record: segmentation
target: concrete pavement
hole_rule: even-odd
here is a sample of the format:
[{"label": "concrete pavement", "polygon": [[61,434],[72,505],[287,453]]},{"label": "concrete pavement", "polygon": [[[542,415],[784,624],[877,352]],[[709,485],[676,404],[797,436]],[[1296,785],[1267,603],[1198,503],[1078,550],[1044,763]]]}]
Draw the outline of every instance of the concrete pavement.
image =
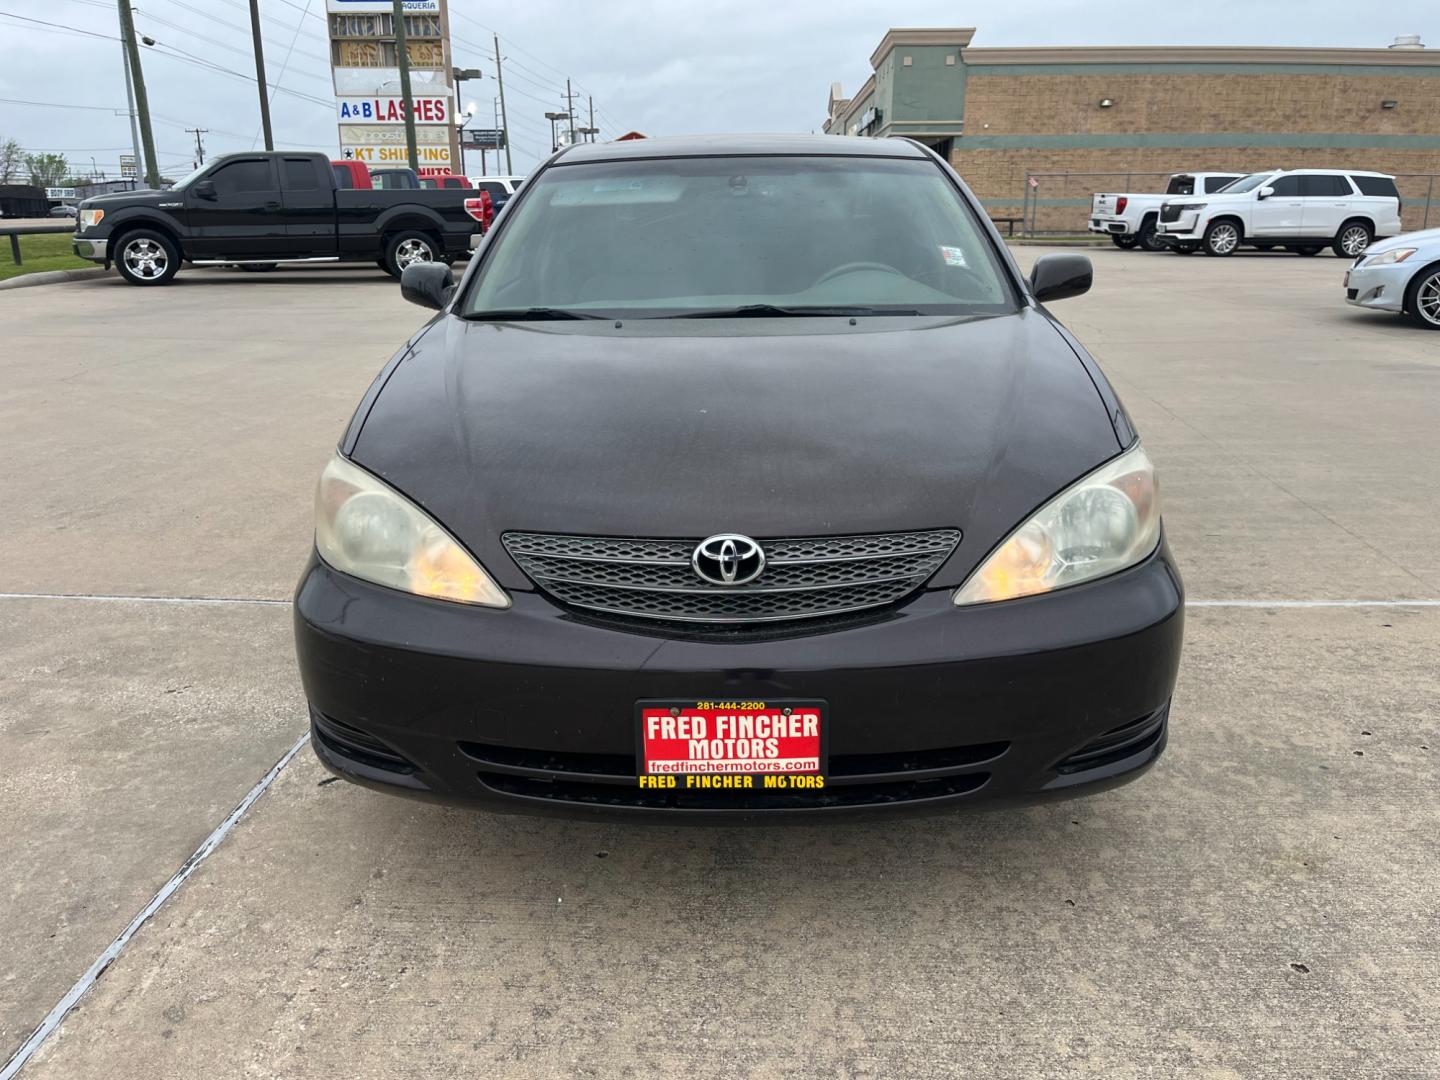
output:
[{"label": "concrete pavement", "polygon": [[[25,1076],[894,1076],[1427,1077],[1440,1073],[1437,824],[1440,607],[1192,607],[1168,755],[1138,784],[1078,803],[914,822],[778,830],[628,829],[472,814],[404,803],[332,782],[304,751],[123,953],[21,1073]],[[135,290],[109,278],[0,296],[1,495],[0,592],[284,599],[309,544],[311,483],[370,376],[424,317],[378,272],[183,273],[171,289]],[[1097,251],[1095,291],[1055,307],[1112,376],[1161,468],[1168,530],[1194,601],[1440,599],[1440,561],[1432,541],[1440,513],[1440,339],[1342,304],[1339,259],[1252,255],[1225,260]],[[0,1058],[7,1054],[305,727],[283,606],[0,597],[0,866]]]}]

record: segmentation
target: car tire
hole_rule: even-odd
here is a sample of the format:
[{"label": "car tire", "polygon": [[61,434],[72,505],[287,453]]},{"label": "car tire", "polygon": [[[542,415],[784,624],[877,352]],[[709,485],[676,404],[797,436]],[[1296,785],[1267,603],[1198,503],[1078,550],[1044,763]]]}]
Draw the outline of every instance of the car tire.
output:
[{"label": "car tire", "polygon": [[1234,253],[1241,241],[1240,227],[1232,220],[1223,218],[1210,223],[1205,231],[1200,245],[1208,256],[1226,257]]},{"label": "car tire", "polygon": [[1157,230],[1155,218],[1151,217],[1143,221],[1138,237],[1138,245],[1144,250],[1150,252],[1158,252],[1164,250],[1166,245],[1160,238]]},{"label": "car tire", "polygon": [[1318,254],[1323,250],[1323,246],[1307,245],[1303,246],[1288,246],[1286,249],[1300,256],[1313,256]]},{"label": "car tire", "polygon": [[1440,263],[1435,263],[1418,272],[1407,287],[1405,295],[1405,311],[1416,325],[1431,330],[1440,330]]},{"label": "car tire", "polygon": [[399,278],[406,266],[419,262],[438,261],[443,257],[439,247],[432,236],[417,230],[405,230],[392,235],[387,239],[384,249],[383,267],[392,277]]},{"label": "car tire", "polygon": [[182,255],[177,245],[165,234],[151,229],[136,229],[123,233],[113,249],[113,262],[121,277],[130,284],[140,286],[168,285],[180,268]]},{"label": "car tire", "polygon": [[1122,250],[1131,250],[1135,248],[1139,242],[1139,237],[1134,234],[1111,234],[1111,240],[1116,247]]},{"label": "car tire", "polygon": [[1332,243],[1332,249],[1338,257],[1352,259],[1358,258],[1374,239],[1373,231],[1367,223],[1359,220],[1351,220],[1343,223]]}]

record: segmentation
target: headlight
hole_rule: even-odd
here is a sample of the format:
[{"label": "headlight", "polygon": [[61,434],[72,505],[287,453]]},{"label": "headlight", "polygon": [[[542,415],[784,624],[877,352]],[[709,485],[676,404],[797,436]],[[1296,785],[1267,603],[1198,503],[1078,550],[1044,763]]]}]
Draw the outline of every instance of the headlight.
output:
[{"label": "headlight", "polygon": [[1400,248],[1388,251],[1366,259],[1364,264],[1369,267],[1399,263],[1404,261],[1417,252],[1416,248]]},{"label": "headlight", "polygon": [[85,209],[80,212],[79,217],[83,229],[87,229],[93,227],[99,223],[105,215],[105,210],[96,208],[98,209]]},{"label": "headlight", "polygon": [[510,600],[462,546],[424,512],[381,481],[337,454],[323,471],[316,493],[316,545],[321,558],[335,569],[375,583],[422,596],[499,608],[510,607]]},{"label": "headlight", "polygon": [[1047,592],[1113,573],[1148,558],[1158,544],[1161,519],[1158,486],[1152,463],[1138,442],[1134,447],[1065,489],[1015,530],[955,592],[955,605],[985,603]]}]

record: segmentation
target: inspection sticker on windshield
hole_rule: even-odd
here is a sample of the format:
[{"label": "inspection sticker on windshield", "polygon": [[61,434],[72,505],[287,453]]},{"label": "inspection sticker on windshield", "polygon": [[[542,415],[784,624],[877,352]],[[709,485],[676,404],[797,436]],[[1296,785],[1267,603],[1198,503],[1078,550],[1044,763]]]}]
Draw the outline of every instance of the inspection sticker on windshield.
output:
[{"label": "inspection sticker on windshield", "polygon": [[951,266],[965,267],[968,265],[962,248],[951,246],[941,245],[939,249],[946,265]]},{"label": "inspection sticker on windshield", "polygon": [[823,788],[827,742],[824,720],[825,704],[819,701],[697,700],[638,701],[637,774],[641,788],[746,790]]}]

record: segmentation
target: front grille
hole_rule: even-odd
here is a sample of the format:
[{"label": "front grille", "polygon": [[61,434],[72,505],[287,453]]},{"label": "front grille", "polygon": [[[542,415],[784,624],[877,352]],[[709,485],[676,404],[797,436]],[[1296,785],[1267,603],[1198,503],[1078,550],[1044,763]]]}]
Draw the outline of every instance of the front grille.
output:
[{"label": "front grille", "polygon": [[1358,290],[1354,288],[1348,288],[1346,291],[1347,300],[1353,300],[1357,298],[1358,294]]},{"label": "front grille", "polygon": [[508,532],[502,538],[508,552],[537,587],[561,604],[591,612],[653,620],[703,624],[759,623],[831,616],[881,607],[899,601],[924,585],[956,547],[961,535],[957,529],[852,536],[779,539],[760,541],[766,555],[765,569],[755,581],[741,585],[712,585],[695,573],[690,560],[699,540],[608,538]]},{"label": "front grille", "polygon": [[1182,209],[1179,205],[1163,204],[1160,211],[1159,220],[1163,223],[1172,223],[1180,220]]},{"label": "front grille", "polygon": [[831,754],[825,788],[792,790],[640,789],[636,781],[636,760],[630,755],[543,751],[460,742],[459,750],[477,765],[477,778],[488,788],[501,793],[544,800],[596,805],[683,809],[798,809],[872,805],[943,798],[978,790],[991,778],[988,767],[1005,755],[1011,744],[1002,741],[950,748],[878,754]]}]

